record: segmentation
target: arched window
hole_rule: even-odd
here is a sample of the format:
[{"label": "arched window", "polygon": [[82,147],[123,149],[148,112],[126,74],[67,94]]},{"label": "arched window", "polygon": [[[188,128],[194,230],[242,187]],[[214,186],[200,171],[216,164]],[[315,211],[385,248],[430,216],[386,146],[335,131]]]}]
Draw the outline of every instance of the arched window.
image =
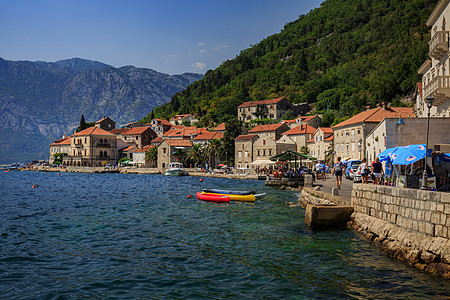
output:
[{"label": "arched window", "polygon": [[103,151],[100,151],[100,152],[99,156],[102,157],[103,155]]},{"label": "arched window", "polygon": [[107,153],[108,152],[104,151],[104,157],[107,157]]}]

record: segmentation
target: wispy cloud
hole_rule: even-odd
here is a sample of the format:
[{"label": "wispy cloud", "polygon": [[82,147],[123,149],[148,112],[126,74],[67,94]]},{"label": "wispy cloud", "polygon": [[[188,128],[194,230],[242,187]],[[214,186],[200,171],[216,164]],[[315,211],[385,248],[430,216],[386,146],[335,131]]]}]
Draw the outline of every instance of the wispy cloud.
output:
[{"label": "wispy cloud", "polygon": [[214,46],[214,50],[218,51],[223,49],[228,48],[231,46],[225,43],[221,43],[223,44],[220,44],[215,47]]},{"label": "wispy cloud", "polygon": [[200,47],[205,47],[206,45],[207,44],[203,42],[199,42],[198,45]]},{"label": "wispy cloud", "polygon": [[201,48],[200,53],[206,53],[208,51],[204,49],[202,49]]},{"label": "wispy cloud", "polygon": [[201,71],[205,69],[206,65],[205,63],[197,62],[196,62],[192,64],[192,67],[197,70]]}]

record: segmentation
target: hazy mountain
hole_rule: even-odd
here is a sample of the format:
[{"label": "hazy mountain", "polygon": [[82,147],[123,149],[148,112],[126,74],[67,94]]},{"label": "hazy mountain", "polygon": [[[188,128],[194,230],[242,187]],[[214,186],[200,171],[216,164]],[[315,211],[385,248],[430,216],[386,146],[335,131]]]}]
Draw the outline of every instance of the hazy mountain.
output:
[{"label": "hazy mountain", "polygon": [[0,58],[0,163],[4,163],[42,158],[48,158],[49,143],[56,138],[60,138],[64,132],[69,136],[78,123],[83,113],[87,122],[97,121],[104,116],[108,116],[120,124],[136,121],[144,117],[154,108],[170,101],[172,95],[180,91],[193,82],[202,78],[201,74],[186,73],[179,75],[168,75],[149,69],[128,66],[117,68],[98,62],[76,58],[51,63],[47,62],[9,61]]}]

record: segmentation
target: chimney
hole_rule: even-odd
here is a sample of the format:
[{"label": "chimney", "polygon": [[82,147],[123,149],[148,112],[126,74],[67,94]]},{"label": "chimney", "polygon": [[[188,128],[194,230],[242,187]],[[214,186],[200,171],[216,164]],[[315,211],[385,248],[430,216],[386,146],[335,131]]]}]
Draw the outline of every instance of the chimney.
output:
[{"label": "chimney", "polygon": [[381,103],[377,103],[377,108],[380,108],[381,107]]},{"label": "chimney", "polygon": [[371,105],[367,105],[366,107],[366,111],[370,110],[371,108],[372,110],[372,106]]},{"label": "chimney", "polygon": [[382,104],[383,111],[384,110],[388,109],[387,108],[387,102],[383,101]]},{"label": "chimney", "polygon": [[65,132],[63,135],[63,139],[67,138],[66,137]]}]

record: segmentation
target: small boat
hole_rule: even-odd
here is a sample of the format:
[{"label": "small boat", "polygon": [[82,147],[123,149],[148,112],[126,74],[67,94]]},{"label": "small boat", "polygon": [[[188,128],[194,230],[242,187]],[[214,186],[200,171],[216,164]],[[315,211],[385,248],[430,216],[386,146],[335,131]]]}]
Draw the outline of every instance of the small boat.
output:
[{"label": "small boat", "polygon": [[169,163],[169,167],[166,169],[165,174],[165,175],[170,176],[181,176],[186,175],[186,173],[183,169],[183,164],[179,162],[171,162],[173,163]]},{"label": "small boat", "polygon": [[261,199],[265,197],[266,193],[256,194],[242,195],[234,194],[214,193],[205,193],[203,190],[202,194],[209,195],[215,195],[228,196],[231,201],[251,202],[257,201],[255,200],[257,199]]},{"label": "small boat", "polygon": [[230,197],[226,195],[210,194],[197,192],[196,196],[199,200],[215,202],[230,202]]},{"label": "small boat", "polygon": [[234,191],[230,190],[212,189],[203,189],[203,192],[208,193],[222,194],[226,194],[242,195],[248,195],[255,194],[255,191]]}]

